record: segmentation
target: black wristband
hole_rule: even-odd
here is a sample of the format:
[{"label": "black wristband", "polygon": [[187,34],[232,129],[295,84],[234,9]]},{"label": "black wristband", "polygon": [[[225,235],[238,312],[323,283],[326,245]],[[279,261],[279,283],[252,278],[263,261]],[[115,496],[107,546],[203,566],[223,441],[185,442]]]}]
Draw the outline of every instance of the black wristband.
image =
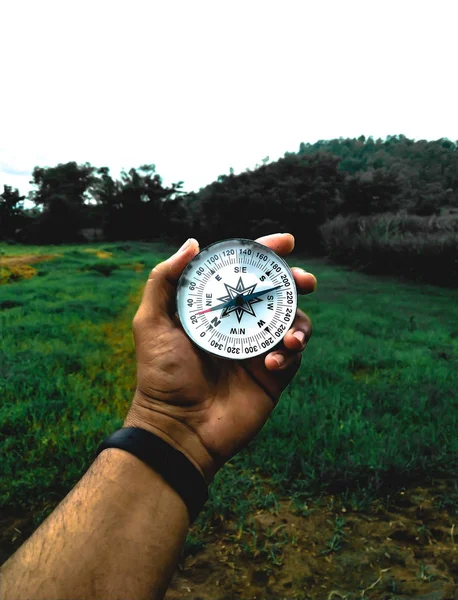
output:
[{"label": "black wristband", "polygon": [[181,497],[186,505],[189,513],[191,524],[195,520],[208,498],[208,487],[201,474],[193,464],[187,459],[185,455],[171,446],[162,439],[147,431],[136,427],[127,427],[118,430],[103,441],[97,449],[97,455],[107,448],[117,448],[125,450],[134,455],[144,462],[163,477],[175,490]]}]

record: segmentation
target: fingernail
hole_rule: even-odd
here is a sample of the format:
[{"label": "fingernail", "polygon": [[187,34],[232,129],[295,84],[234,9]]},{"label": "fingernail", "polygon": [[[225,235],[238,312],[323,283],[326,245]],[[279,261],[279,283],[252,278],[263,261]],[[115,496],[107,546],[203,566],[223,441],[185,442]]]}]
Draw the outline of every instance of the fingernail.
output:
[{"label": "fingernail", "polygon": [[274,360],[277,362],[277,366],[280,367],[284,364],[285,360],[284,356],[280,354],[277,354],[273,356]]},{"label": "fingernail", "polygon": [[191,242],[192,238],[189,238],[180,248],[177,252],[177,254],[178,254],[186,250],[189,246]]},{"label": "fingernail", "polygon": [[294,270],[300,271],[302,273],[308,275],[312,275],[311,273],[302,268],[298,267],[294,267]]},{"label": "fingernail", "polygon": [[304,332],[300,331],[296,331],[293,335],[300,343],[302,345],[304,345],[305,336]]}]

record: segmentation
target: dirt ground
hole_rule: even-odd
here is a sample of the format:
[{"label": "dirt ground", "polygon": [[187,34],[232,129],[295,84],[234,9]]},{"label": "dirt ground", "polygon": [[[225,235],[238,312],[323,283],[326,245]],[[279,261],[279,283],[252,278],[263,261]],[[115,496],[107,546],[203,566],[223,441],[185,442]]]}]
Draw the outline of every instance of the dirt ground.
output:
[{"label": "dirt ground", "polygon": [[[224,523],[217,532],[209,533],[202,548],[183,558],[171,582],[165,600],[291,600],[338,600],[343,599],[398,600],[414,598],[418,600],[458,600],[458,496],[454,480],[437,480],[426,487],[419,485],[400,491],[388,506],[379,500],[362,513],[343,507],[337,497],[326,496],[298,507],[286,499],[280,501],[278,513],[260,511],[253,515],[252,523],[239,530],[233,521]],[[32,533],[31,518],[12,513],[0,515],[0,564]]]},{"label": "dirt ground", "polygon": [[[255,514],[252,532],[248,536],[234,530],[234,524],[226,523],[218,536],[210,536],[205,549],[183,560],[172,580],[166,600],[294,599],[349,599],[401,599],[446,600],[458,599],[458,534],[455,530],[458,523],[458,505],[453,506],[457,496],[453,480],[436,482],[428,488],[417,486],[400,492],[388,508],[376,501],[367,512],[357,512],[337,506],[340,502],[331,496],[323,498],[317,504],[309,503],[300,516],[287,500],[281,501],[278,515],[262,511]],[[272,562],[272,549],[276,564]]]}]

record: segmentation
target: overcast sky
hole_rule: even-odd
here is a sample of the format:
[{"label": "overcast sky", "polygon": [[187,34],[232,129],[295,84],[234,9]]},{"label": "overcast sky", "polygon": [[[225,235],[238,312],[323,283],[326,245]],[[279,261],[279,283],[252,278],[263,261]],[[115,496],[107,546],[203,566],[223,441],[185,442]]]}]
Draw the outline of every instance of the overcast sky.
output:
[{"label": "overcast sky", "polygon": [[288,151],[297,151],[300,142],[359,135],[379,137],[400,133],[416,139],[458,138],[457,35],[458,4],[456,0],[363,0],[276,0],[230,0],[92,1],[65,2],[9,0],[0,3],[0,190],[5,182],[27,193],[32,168],[74,160],[110,167],[116,176],[120,169],[154,162],[166,183],[183,180],[187,190],[198,189],[233,167],[236,172],[261,162],[264,157],[278,158]]}]

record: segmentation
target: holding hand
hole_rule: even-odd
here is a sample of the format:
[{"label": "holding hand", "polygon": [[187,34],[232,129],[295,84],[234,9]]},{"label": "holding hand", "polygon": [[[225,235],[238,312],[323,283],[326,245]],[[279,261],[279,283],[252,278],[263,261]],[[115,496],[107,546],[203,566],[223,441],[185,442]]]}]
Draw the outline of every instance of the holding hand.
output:
[{"label": "holding hand", "polygon": [[[300,365],[302,353],[311,334],[311,322],[304,313],[298,310],[293,324],[280,345],[265,355],[241,361],[222,360],[197,348],[186,335],[175,312],[176,285],[183,270],[199,250],[197,241],[191,238],[176,254],[153,269],[147,282],[142,301],[133,322],[137,359],[137,387],[132,405],[124,423],[125,427],[139,427],[154,433],[185,454],[209,483],[218,469],[249,442],[264,425],[284,389],[292,379]],[[274,234],[256,240],[282,256],[287,256],[294,247],[294,238],[289,234]],[[305,294],[313,292],[316,285],[315,276],[294,267],[293,273],[298,293]]]}]

